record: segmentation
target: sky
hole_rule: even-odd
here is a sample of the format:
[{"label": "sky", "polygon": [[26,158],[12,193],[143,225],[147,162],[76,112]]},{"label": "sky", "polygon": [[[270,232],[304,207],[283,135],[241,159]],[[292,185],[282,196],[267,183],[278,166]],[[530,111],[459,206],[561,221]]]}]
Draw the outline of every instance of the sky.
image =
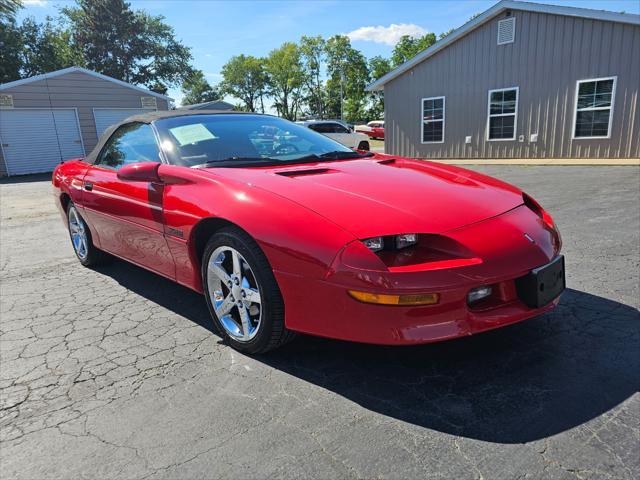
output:
[{"label": "sky", "polygon": [[[336,34],[347,34],[351,39],[352,45],[369,58],[376,55],[390,56],[394,44],[402,34],[421,35],[428,32],[440,33],[462,25],[474,14],[481,13],[495,4],[498,0],[305,0],[254,1],[234,0],[129,0],[133,8],[145,10],[154,15],[163,15],[167,23],[173,27],[177,38],[192,49],[194,65],[203,71],[211,84],[221,81],[220,69],[231,56],[242,54],[264,56],[286,41],[298,41],[302,35],[330,37]],[[536,0],[542,3],[640,14],[640,0]],[[25,5],[18,18],[32,16],[41,21],[48,15],[57,16],[59,8],[75,3],[71,0],[22,0]],[[170,89],[168,94],[179,103],[181,96],[179,89]]]}]

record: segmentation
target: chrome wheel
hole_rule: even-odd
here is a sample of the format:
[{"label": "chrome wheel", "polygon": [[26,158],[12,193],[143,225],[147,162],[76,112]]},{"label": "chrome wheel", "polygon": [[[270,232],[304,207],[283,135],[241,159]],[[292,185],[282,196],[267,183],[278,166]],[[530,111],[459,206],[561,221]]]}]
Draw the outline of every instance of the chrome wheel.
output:
[{"label": "chrome wheel", "polygon": [[240,342],[247,342],[254,338],[260,327],[262,316],[262,310],[260,288],[253,271],[243,256],[234,248],[227,246],[219,246],[210,256],[207,268],[207,280],[208,292],[216,315],[228,335]]},{"label": "chrome wheel", "polygon": [[88,239],[85,225],[74,206],[72,206],[68,212],[68,219],[69,229],[72,241],[73,247],[78,257],[82,260],[86,259],[88,255]]}]

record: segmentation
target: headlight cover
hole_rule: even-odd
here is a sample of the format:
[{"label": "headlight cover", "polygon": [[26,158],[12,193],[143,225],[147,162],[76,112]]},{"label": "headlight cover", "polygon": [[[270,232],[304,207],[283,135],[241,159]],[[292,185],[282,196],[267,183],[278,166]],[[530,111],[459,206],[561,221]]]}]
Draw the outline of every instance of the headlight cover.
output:
[{"label": "headlight cover", "polygon": [[398,250],[417,244],[418,238],[418,234],[414,233],[410,233],[406,234],[402,234],[391,236],[379,236],[363,239],[362,243],[374,253],[381,251],[385,249]]},{"label": "headlight cover", "polygon": [[[454,268],[483,263],[482,259],[466,247],[451,238],[440,235],[419,233],[417,237],[417,243],[406,248],[398,249],[395,242],[397,235],[383,236],[380,243],[380,237],[370,237],[370,239],[356,240],[349,242],[337,257],[331,271],[339,271],[342,266],[354,269],[373,271],[383,271],[395,273],[435,270],[446,268]],[[382,250],[374,252],[369,247],[379,248],[383,244]],[[376,239],[370,243],[365,240]],[[410,241],[413,239],[409,238],[404,240]]]},{"label": "headlight cover", "polygon": [[397,235],[395,238],[395,245],[397,249],[400,249],[408,247],[417,243],[417,234],[413,233],[408,234]]},{"label": "headlight cover", "polygon": [[362,240],[362,241],[366,247],[370,249],[372,252],[376,252],[381,251],[384,247],[384,240],[382,236],[378,236]]}]

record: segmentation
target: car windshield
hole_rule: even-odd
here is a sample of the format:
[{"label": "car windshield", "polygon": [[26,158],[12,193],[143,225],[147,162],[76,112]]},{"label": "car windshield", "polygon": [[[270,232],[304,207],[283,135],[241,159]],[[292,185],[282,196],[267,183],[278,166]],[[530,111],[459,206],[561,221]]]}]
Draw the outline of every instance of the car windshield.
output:
[{"label": "car windshield", "polygon": [[362,155],[330,139],[307,128],[276,117],[265,115],[235,114],[215,114],[211,115],[192,115],[167,118],[155,121],[155,125],[160,137],[162,148],[171,164],[186,166],[211,166],[230,167],[276,165],[287,163],[301,163],[322,160],[333,160],[353,158],[361,158]]}]

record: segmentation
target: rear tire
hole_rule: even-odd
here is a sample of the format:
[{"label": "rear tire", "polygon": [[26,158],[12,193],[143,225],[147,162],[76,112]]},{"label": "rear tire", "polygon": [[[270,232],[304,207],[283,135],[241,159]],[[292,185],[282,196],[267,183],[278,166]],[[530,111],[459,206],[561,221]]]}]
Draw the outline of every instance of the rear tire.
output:
[{"label": "rear tire", "polygon": [[106,254],[97,248],[93,243],[90,230],[72,201],[70,201],[67,207],[67,211],[68,229],[74,252],[82,265],[86,267],[93,267],[98,265],[105,260]]},{"label": "rear tire", "polygon": [[370,147],[369,142],[365,141],[363,141],[359,143],[357,150],[368,151],[370,150]]},{"label": "rear tire", "polygon": [[295,338],[295,333],[286,329],[284,321],[284,302],[272,270],[266,257],[257,243],[244,231],[235,227],[227,227],[214,234],[206,245],[202,261],[202,279],[207,306],[214,323],[224,340],[237,350],[249,354],[257,354],[264,353],[279,347]]}]

